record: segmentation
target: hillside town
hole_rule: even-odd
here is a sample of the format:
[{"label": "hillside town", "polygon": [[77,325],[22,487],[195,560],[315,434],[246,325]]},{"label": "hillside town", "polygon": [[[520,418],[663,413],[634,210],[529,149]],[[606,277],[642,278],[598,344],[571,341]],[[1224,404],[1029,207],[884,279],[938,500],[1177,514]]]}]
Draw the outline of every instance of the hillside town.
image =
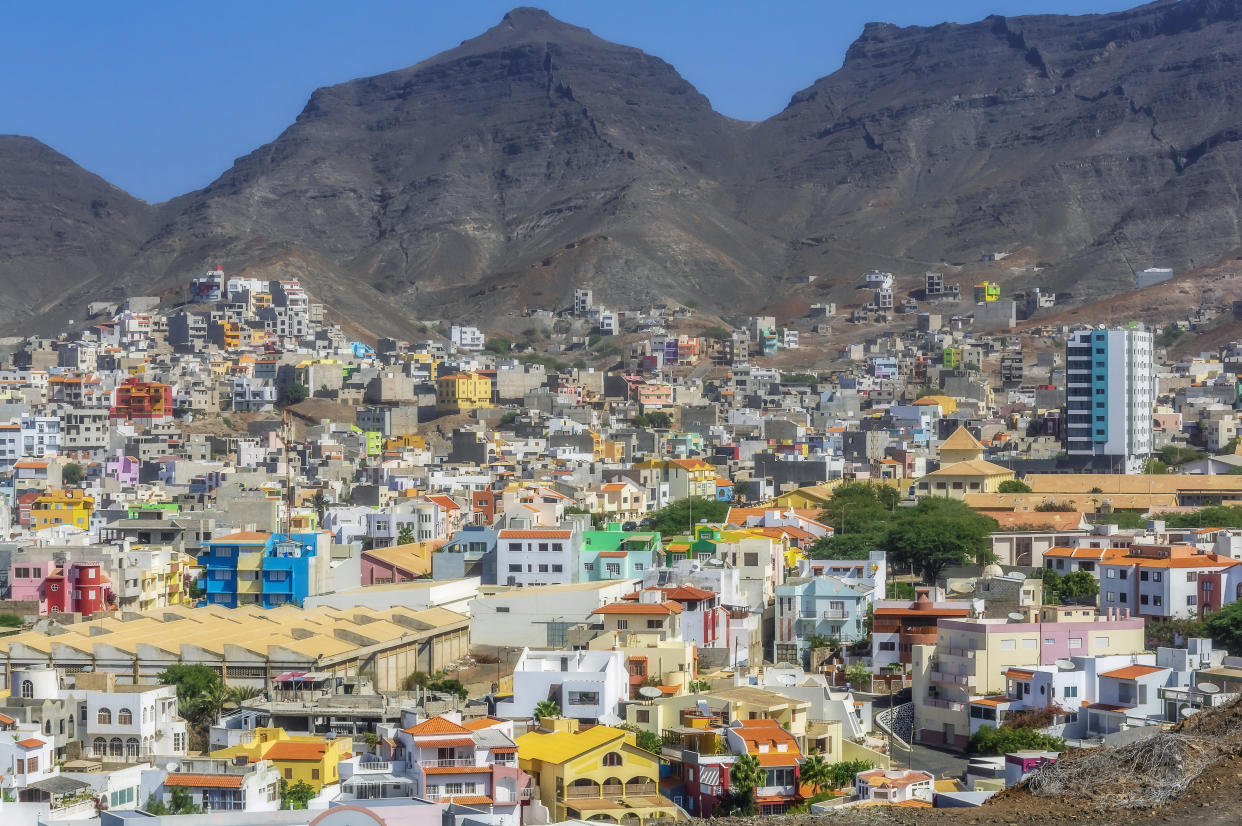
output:
[{"label": "hillside town", "polygon": [[891,273],[860,274],[861,309],[816,305],[797,318],[720,319],[683,304],[619,309],[581,287],[563,307],[516,307],[502,329],[423,321],[421,341],[367,336],[294,281],[231,276],[216,267],[188,279],[183,293],[95,303],[60,335],[0,339],[0,822],[215,823],[219,824],[472,823],[506,826],[582,823],[658,826],[724,815],[841,814],[860,808],[971,809],[1055,765],[1070,751],[1137,743],[1231,704],[1242,694],[1242,443],[1238,435],[1242,342],[1192,356],[1172,354],[1197,319],[1110,328],[1039,324],[1054,295],[1004,296],[991,281],[964,288],[928,272],[924,290],[895,298]]}]

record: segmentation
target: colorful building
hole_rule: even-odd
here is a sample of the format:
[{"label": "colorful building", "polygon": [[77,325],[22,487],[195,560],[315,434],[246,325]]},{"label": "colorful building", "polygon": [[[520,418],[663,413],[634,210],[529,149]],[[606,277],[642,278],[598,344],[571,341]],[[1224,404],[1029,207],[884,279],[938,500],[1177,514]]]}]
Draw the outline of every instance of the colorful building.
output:
[{"label": "colorful building", "polygon": [[1000,296],[1000,289],[999,284],[995,282],[984,281],[974,285],[973,291],[975,303],[986,302],[993,302],[998,300]]},{"label": "colorful building", "polygon": [[123,381],[115,390],[113,396],[113,404],[110,409],[110,418],[132,422],[149,424],[171,420],[173,413],[173,401],[172,390],[169,385],[157,382],[144,382],[137,378],[131,377]]},{"label": "colorful building", "polygon": [[259,728],[253,729],[251,740],[232,747],[212,752],[212,758],[229,758],[246,757],[251,764],[265,760],[270,761],[278,770],[282,779],[291,785],[304,781],[318,792],[326,785],[338,783],[338,763],[349,756],[350,738],[325,739],[321,737],[288,735],[283,728]]},{"label": "colorful building", "polygon": [[607,580],[641,578],[644,571],[657,566],[662,549],[661,535],[656,532],[632,532],[620,530],[620,523],[607,523],[605,530],[584,531],[583,544],[578,556],[578,582],[585,582]]},{"label": "colorful building", "polygon": [[30,522],[31,529],[37,531],[60,525],[72,525],[85,531],[89,529],[90,521],[94,506],[94,499],[79,490],[53,490],[36,498],[31,505]]},{"label": "colorful building", "polygon": [[436,378],[436,408],[439,413],[456,413],[492,407],[492,379],[478,373],[455,373]]},{"label": "colorful building", "polygon": [[544,720],[552,728],[529,732],[517,738],[519,767],[536,781],[538,798],[553,822],[571,819],[590,820],[646,826],[662,821],[687,819],[685,813],[659,791],[660,757],[637,747],[635,733],[601,724],[579,732],[576,719]]},{"label": "colorful building", "polygon": [[197,558],[202,570],[207,603],[232,607],[250,604],[270,608],[291,603],[300,606],[306,597],[327,591],[330,560],[329,547],[330,534],[323,532],[285,535],[262,532],[239,532],[203,543],[204,552]]}]

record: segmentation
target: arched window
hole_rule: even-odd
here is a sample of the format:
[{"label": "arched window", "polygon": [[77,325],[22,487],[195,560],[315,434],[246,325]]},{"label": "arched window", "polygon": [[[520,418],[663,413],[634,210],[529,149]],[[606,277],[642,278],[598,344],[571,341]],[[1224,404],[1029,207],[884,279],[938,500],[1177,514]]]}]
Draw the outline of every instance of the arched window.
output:
[{"label": "arched window", "polygon": [[119,758],[123,758],[124,754],[124,744],[120,737],[115,737],[110,740],[109,747],[110,756]]},{"label": "arched window", "polygon": [[99,724],[110,725],[112,721],[111,711],[107,708],[100,708],[97,715],[97,721]]},{"label": "arched window", "polygon": [[44,723],[44,732],[47,736],[52,734],[52,722],[50,718],[47,718]]},{"label": "arched window", "polygon": [[611,752],[604,755],[603,762],[603,766],[618,766],[622,765],[622,757],[619,753]]},{"label": "arched window", "polygon": [[106,757],[107,753],[107,742],[105,738],[101,737],[96,737],[93,742],[93,756],[101,758]]},{"label": "arched window", "polygon": [[125,749],[125,755],[127,760],[135,760],[139,757],[141,745],[139,739],[135,737],[127,738]]},{"label": "arched window", "polygon": [[127,708],[123,708],[118,711],[117,720],[118,725],[132,725],[133,721],[133,718],[131,710]]},{"label": "arched window", "polygon": [[31,680],[23,680],[21,687],[21,698],[33,698],[33,684]]}]

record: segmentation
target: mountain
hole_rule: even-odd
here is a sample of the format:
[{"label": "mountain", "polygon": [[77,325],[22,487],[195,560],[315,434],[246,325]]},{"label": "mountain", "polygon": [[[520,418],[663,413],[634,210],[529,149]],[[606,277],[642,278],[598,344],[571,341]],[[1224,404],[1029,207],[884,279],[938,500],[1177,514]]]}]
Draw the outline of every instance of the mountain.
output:
[{"label": "mountain", "polygon": [[150,206],[102,180],[35,139],[12,135],[0,135],[0,286],[6,299],[0,302],[0,324],[38,315],[47,309],[49,300],[71,292],[78,295],[99,289],[93,282],[115,278],[119,268],[138,251],[153,229],[154,211]]},{"label": "mountain", "polygon": [[[1024,248],[1043,266],[1039,284],[1084,300],[1131,289],[1133,269],[1156,265],[1185,271],[1242,249],[1238,180],[1242,155],[1242,0],[1182,0],[1107,15],[1002,17],[927,28],[868,24],[838,70],[794,95],[783,112],[759,124],[726,119],[666,62],[530,9],[516,9],[484,34],[410,68],[316,90],[295,122],[273,142],[240,159],[212,185],[152,209],[91,178],[110,193],[103,216],[80,209],[85,180],[48,187],[42,203],[15,206],[0,164],[0,215],[67,211],[78,221],[68,236],[79,252],[53,273],[62,256],[44,249],[43,222],[0,222],[1,286],[8,286],[22,267],[75,286],[78,303],[104,289],[172,289],[211,262],[234,272],[300,276],[315,295],[355,319],[398,331],[413,318],[487,318],[528,305],[565,306],[574,287],[587,283],[613,306],[672,298],[735,312],[759,309],[802,291],[791,276],[818,273],[813,291],[849,303],[858,272],[874,265],[913,279],[928,267],[976,260],[982,251]],[[66,177],[67,162],[31,157],[22,161],[29,179]]]}]

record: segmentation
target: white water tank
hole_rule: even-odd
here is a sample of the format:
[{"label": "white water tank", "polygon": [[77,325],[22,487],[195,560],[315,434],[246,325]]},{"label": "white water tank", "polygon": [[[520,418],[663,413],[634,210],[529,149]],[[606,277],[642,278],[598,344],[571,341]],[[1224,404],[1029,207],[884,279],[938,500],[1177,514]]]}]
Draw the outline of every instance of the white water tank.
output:
[{"label": "white water tank", "polygon": [[59,676],[56,670],[45,665],[34,665],[24,668],[15,669],[11,672],[10,681],[10,696],[17,698],[54,699],[58,697],[59,687]]}]

